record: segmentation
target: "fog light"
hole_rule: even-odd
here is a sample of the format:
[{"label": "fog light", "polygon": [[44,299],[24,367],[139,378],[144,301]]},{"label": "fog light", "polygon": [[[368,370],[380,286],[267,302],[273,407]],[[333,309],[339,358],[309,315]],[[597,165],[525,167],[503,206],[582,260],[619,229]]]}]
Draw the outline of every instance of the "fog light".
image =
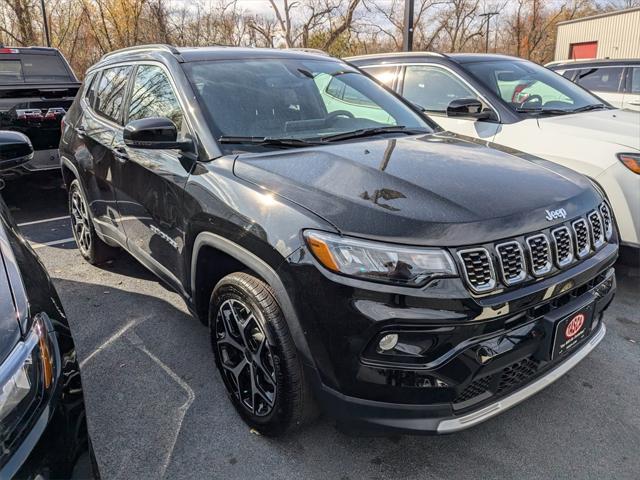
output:
[{"label": "fog light", "polygon": [[386,334],[379,342],[379,346],[380,350],[384,351],[388,351],[393,349],[397,344],[399,339],[397,334]]}]

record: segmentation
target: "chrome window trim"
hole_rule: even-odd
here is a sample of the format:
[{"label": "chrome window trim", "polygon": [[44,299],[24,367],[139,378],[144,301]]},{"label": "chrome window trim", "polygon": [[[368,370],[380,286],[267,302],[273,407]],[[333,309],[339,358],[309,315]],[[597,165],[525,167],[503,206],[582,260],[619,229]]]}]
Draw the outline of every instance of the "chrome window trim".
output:
[{"label": "chrome window trim", "polygon": [[[585,257],[590,253],[591,249],[591,242],[589,225],[587,221],[583,218],[579,218],[571,223],[572,228],[574,233],[575,243],[575,253],[578,259],[581,259]],[[586,244],[586,248],[582,250],[579,250],[578,241],[578,234],[576,228],[576,224],[583,223],[585,227],[587,238]]]},{"label": "chrome window trim", "polygon": [[[560,268],[562,268],[572,263],[574,259],[575,255],[574,240],[571,231],[568,227],[563,225],[563,226],[551,230],[551,235],[553,243],[554,249],[556,265]],[[558,248],[557,241],[554,233],[560,231],[566,231],[569,238],[569,246],[570,250],[569,255],[564,261],[561,261],[558,254]]]},{"label": "chrome window trim", "polygon": [[[547,237],[544,233],[540,233],[535,235],[530,236],[525,239],[529,256],[529,259],[531,263],[531,271],[534,276],[539,277],[543,276],[550,272],[553,266],[552,261],[552,257],[549,239]],[[531,246],[530,241],[537,238],[543,238],[546,244],[547,256],[547,260],[546,265],[542,268],[538,270],[535,269],[532,249]]]},{"label": "chrome window trim", "polygon": [[[462,264],[462,269],[467,285],[476,293],[485,293],[494,289],[496,285],[496,275],[491,254],[485,247],[476,247],[474,248],[470,248],[457,251],[457,255]],[[463,258],[463,254],[472,252],[484,252],[487,256],[491,278],[490,282],[480,287],[474,286],[469,279],[466,266]]]},{"label": "chrome window trim", "polygon": [[[500,267],[501,278],[505,285],[510,286],[519,283],[525,279],[527,275],[526,261],[523,249],[520,243],[515,240],[513,240],[497,244],[494,247],[496,251],[498,260]],[[507,279],[501,254],[500,253],[500,247],[507,246],[509,245],[516,245],[518,250],[520,254],[522,269],[519,275],[511,280]]]}]

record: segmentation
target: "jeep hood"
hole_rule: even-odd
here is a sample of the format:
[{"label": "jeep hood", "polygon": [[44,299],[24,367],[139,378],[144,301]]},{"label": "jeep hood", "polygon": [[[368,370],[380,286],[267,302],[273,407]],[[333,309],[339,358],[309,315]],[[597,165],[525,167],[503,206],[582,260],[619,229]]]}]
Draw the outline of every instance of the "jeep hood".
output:
[{"label": "jeep hood", "polygon": [[235,159],[234,172],[237,176],[294,202],[323,218],[344,234],[412,245],[457,246],[487,242],[545,228],[562,220],[547,221],[545,210],[565,209],[568,219],[594,208],[600,201],[600,197],[587,179],[564,168],[540,159],[533,160],[498,151],[445,134],[352,142],[325,146],[257,154],[241,154]]},{"label": "jeep hood", "polygon": [[550,117],[543,117],[538,119],[539,127],[543,130],[550,130],[558,135],[565,136],[568,141],[575,141],[575,139],[598,140],[615,144],[640,151],[640,112],[616,109],[617,110],[602,110]]}]

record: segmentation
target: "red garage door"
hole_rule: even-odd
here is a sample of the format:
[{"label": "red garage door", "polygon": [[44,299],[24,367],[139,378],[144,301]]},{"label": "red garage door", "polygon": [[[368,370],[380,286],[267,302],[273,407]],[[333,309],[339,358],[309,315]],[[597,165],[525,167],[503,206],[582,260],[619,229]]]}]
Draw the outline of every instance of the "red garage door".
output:
[{"label": "red garage door", "polygon": [[597,41],[589,42],[570,44],[569,59],[587,59],[596,58],[597,50]]}]

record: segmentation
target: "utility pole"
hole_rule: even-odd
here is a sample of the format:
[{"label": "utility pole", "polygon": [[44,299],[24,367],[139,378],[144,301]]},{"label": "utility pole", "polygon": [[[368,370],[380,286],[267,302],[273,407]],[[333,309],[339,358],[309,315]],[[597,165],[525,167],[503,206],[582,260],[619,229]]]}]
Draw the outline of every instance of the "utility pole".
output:
[{"label": "utility pole", "polygon": [[414,4],[415,0],[405,0],[404,30],[403,35],[403,50],[408,52],[413,50],[414,19]]},{"label": "utility pole", "polygon": [[489,33],[490,21],[493,16],[495,16],[499,15],[499,12],[487,12],[489,13],[485,13],[478,15],[481,17],[486,17],[486,25],[485,46],[485,52],[488,53],[489,47]]},{"label": "utility pole", "polygon": [[49,29],[47,18],[45,5],[44,0],[41,0],[41,6],[43,19],[45,35],[46,43],[47,47],[51,46],[50,38]]}]

